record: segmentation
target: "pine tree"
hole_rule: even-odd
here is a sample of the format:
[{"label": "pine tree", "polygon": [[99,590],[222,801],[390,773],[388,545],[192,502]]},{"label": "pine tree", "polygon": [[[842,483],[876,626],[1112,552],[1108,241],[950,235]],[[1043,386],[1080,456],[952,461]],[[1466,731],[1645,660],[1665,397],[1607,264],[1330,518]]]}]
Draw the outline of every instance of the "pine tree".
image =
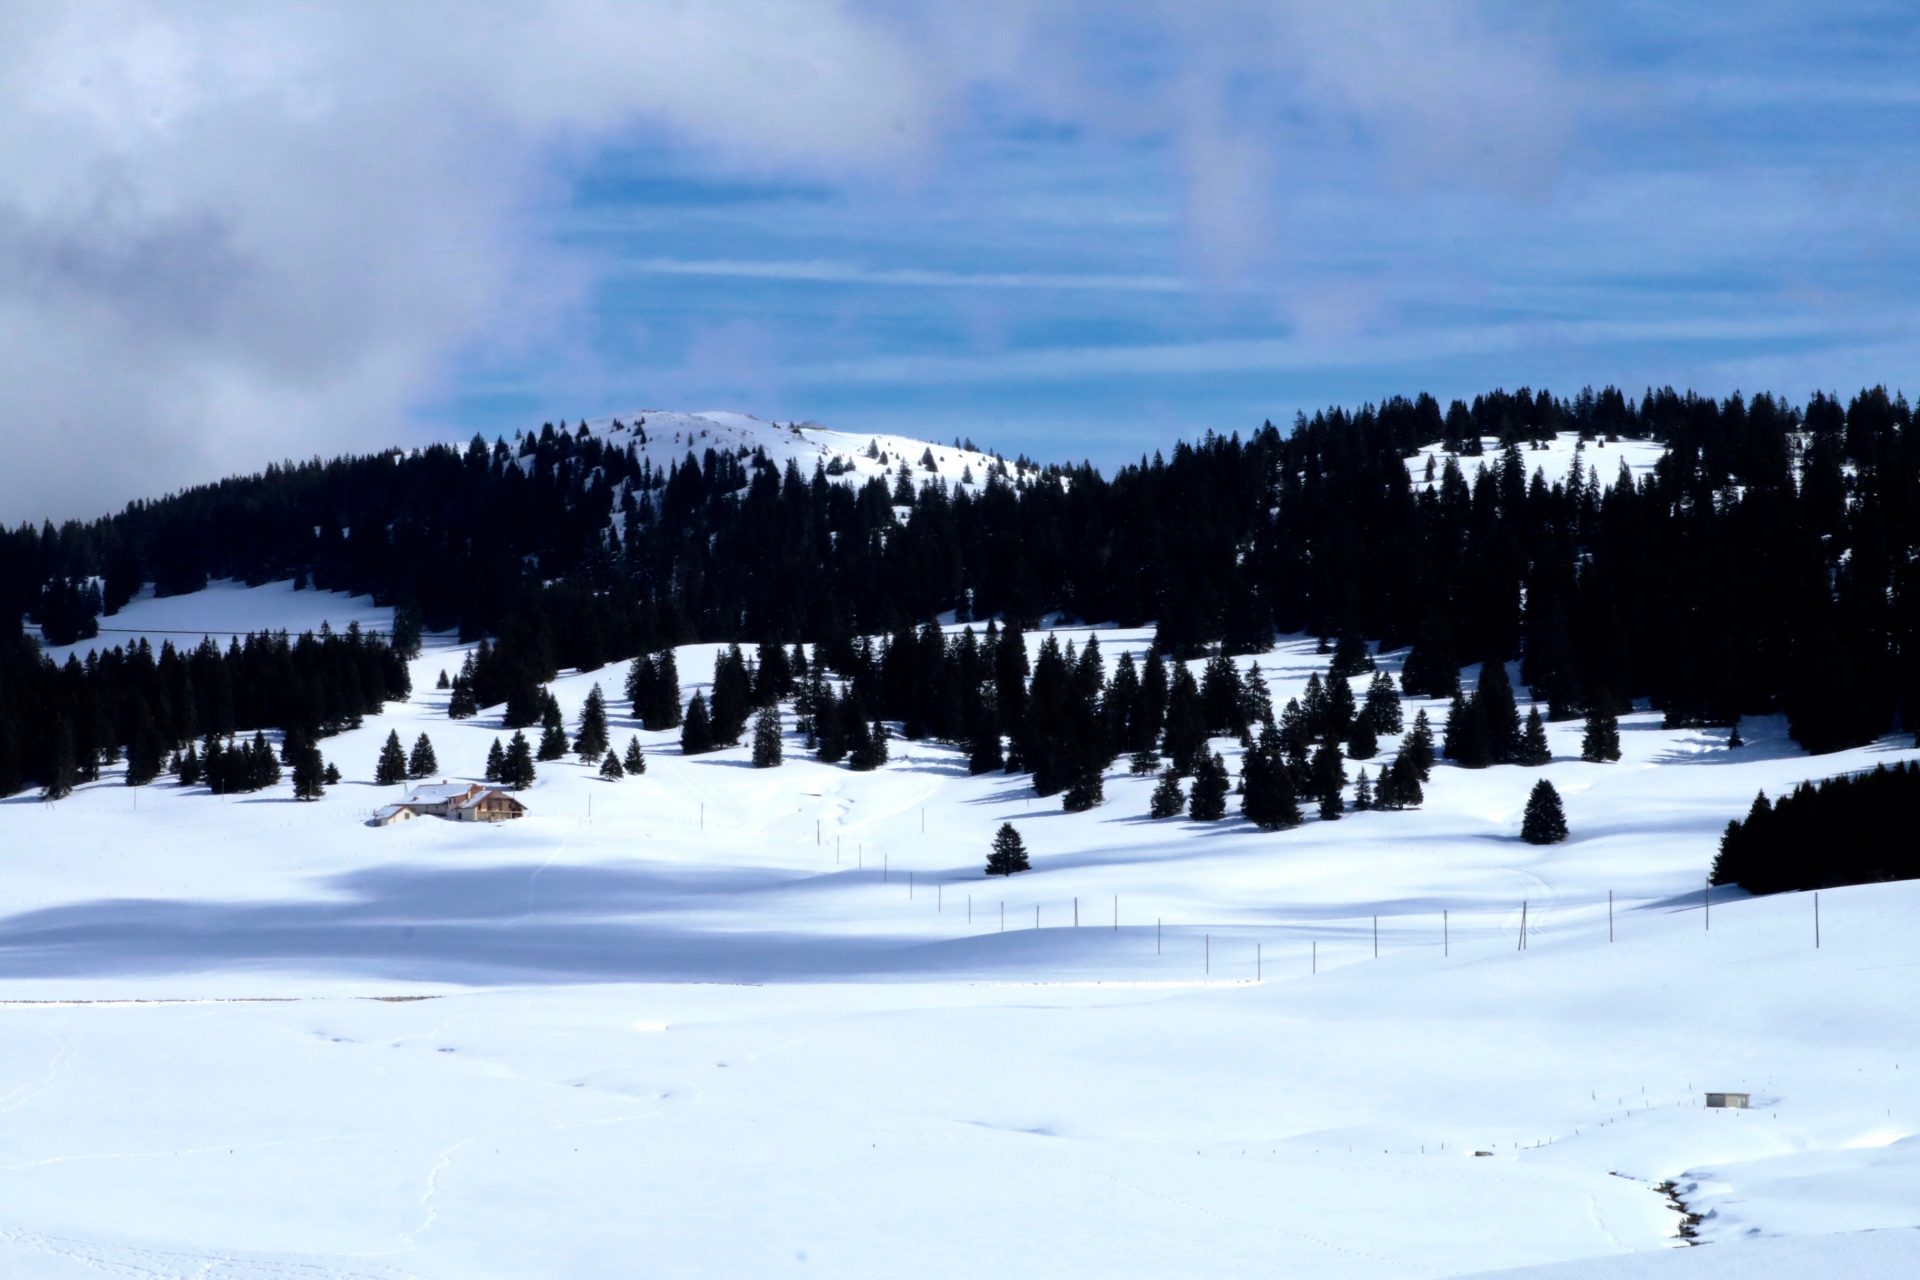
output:
[{"label": "pine tree", "polygon": [[1134,752],[1129,758],[1129,775],[1139,777],[1156,775],[1160,769],[1160,758],[1156,752],[1149,748]]},{"label": "pine tree", "polygon": [[970,774],[976,775],[999,770],[1005,765],[1000,728],[997,720],[990,712],[981,715],[970,741],[968,769]]},{"label": "pine tree", "polygon": [[179,766],[175,773],[181,786],[196,786],[203,778],[201,763],[195,745],[190,742],[179,758]]},{"label": "pine tree", "polygon": [[626,773],[633,775],[644,775],[646,771],[646,758],[636,735],[631,737],[624,758],[623,763]]},{"label": "pine tree", "polygon": [[604,696],[600,685],[596,682],[591,688],[584,703],[579,730],[574,744],[576,752],[583,763],[591,763],[609,752],[607,719]]},{"label": "pine tree", "polygon": [[1242,811],[1245,817],[1263,830],[1276,830],[1298,825],[1301,817],[1292,778],[1283,757],[1278,732],[1270,723],[1264,727],[1258,745],[1244,756],[1242,774]]},{"label": "pine tree", "polygon": [[625,775],[625,770],[618,755],[609,749],[605,754],[599,770],[600,775],[604,780],[615,781],[622,779]]},{"label": "pine tree", "polygon": [[1516,756],[1516,763],[1528,767],[1541,767],[1551,762],[1551,752],[1538,706],[1534,705],[1530,710]]},{"label": "pine tree", "polygon": [[1364,760],[1371,759],[1378,754],[1378,744],[1372,724],[1365,715],[1356,716],[1348,742],[1347,753],[1348,757],[1355,760]]},{"label": "pine tree", "polygon": [[507,748],[502,780],[517,790],[530,786],[537,779],[532,749],[523,731],[516,730]]},{"label": "pine tree", "polygon": [[1739,719],[1736,715],[1730,729],[1727,745],[1729,750],[1736,750],[1746,745],[1739,728]]},{"label": "pine tree", "polygon": [[1182,791],[1178,775],[1169,770],[1160,774],[1160,780],[1150,797],[1149,816],[1155,820],[1176,816],[1183,812],[1186,806],[1186,799]]},{"label": "pine tree", "polygon": [[55,720],[51,737],[52,745],[48,759],[47,775],[41,798],[47,801],[55,801],[68,797],[73,791],[77,774],[76,751],[72,729],[66,717],[62,716]]},{"label": "pine tree", "polygon": [[762,708],[755,720],[752,751],[752,763],[754,768],[767,768],[779,766],[782,762],[782,732],[779,712],[770,706]]},{"label": "pine tree", "polygon": [[1370,684],[1361,714],[1370,724],[1376,735],[1398,734],[1404,729],[1403,710],[1400,695],[1390,674],[1377,670]]},{"label": "pine tree", "polygon": [[545,725],[537,750],[537,760],[544,762],[562,759],[568,754],[569,746],[568,736],[563,725],[559,723]]},{"label": "pine tree", "polygon": [[1311,765],[1312,795],[1322,803],[1322,817],[1329,800],[1340,803],[1347,778],[1344,768],[1344,759],[1337,743],[1330,741],[1321,745],[1314,753]]},{"label": "pine tree", "polygon": [[1103,773],[1095,768],[1082,774],[1065,790],[1062,799],[1062,807],[1065,812],[1083,812],[1095,807],[1104,801]]},{"label": "pine tree", "polygon": [[681,734],[681,750],[683,755],[690,756],[707,753],[715,749],[712,728],[704,695],[697,691],[689,702]]},{"label": "pine tree", "polygon": [[1433,731],[1426,711],[1422,709],[1416,713],[1412,728],[1403,748],[1402,755],[1409,759],[1413,774],[1419,782],[1429,781],[1435,757]]},{"label": "pine tree", "polygon": [[1342,679],[1374,670],[1375,663],[1364,640],[1351,633],[1343,633],[1335,644],[1331,658],[1329,679]]},{"label": "pine tree", "polygon": [[1528,843],[1539,845],[1555,843],[1566,839],[1569,833],[1561,800],[1551,783],[1543,778],[1535,784],[1527,802],[1521,828],[1521,838]]},{"label": "pine tree", "polygon": [[1353,807],[1356,812],[1364,812],[1374,807],[1374,789],[1366,770],[1362,769],[1355,784],[1355,792]]},{"label": "pine tree", "polygon": [[1162,751],[1174,773],[1183,775],[1193,772],[1206,750],[1208,730],[1202,711],[1198,687],[1184,664],[1176,664],[1170,681],[1162,745]]},{"label": "pine tree", "polygon": [[1460,762],[1470,767],[1512,762],[1517,758],[1520,736],[1520,722],[1511,684],[1503,661],[1489,659],[1482,666],[1472,705],[1483,727],[1479,740],[1484,742],[1485,759],[1477,762],[1472,750]]},{"label": "pine tree", "polygon": [[1202,752],[1195,768],[1194,781],[1189,798],[1189,817],[1196,821],[1216,821],[1226,816],[1226,797],[1230,794],[1231,783],[1223,760],[1217,752]]},{"label": "pine tree", "polygon": [[423,732],[417,738],[408,761],[408,777],[416,780],[428,778],[439,772],[439,766],[434,748],[427,734]]},{"label": "pine tree", "polygon": [[407,756],[397,731],[392,729],[381,751],[376,765],[375,782],[382,786],[398,784],[407,778]]},{"label": "pine tree", "polygon": [[1325,737],[1331,741],[1344,740],[1350,734],[1356,715],[1356,706],[1350,680],[1344,676],[1329,677],[1327,685]]},{"label": "pine tree", "polygon": [[986,874],[1007,876],[1032,869],[1022,838],[1011,823],[1003,823],[993,840],[986,865]]},{"label": "pine tree", "polygon": [[318,749],[309,743],[297,749],[292,765],[292,784],[294,799],[304,801],[317,800],[323,794],[326,766]]},{"label": "pine tree", "polygon": [[485,765],[484,777],[486,781],[494,783],[503,783],[507,782],[506,771],[506,757],[500,741],[497,737],[492,742]]},{"label": "pine tree", "polygon": [[436,684],[436,689],[445,691],[450,689],[450,681],[447,673],[445,669],[441,669]]},{"label": "pine tree", "polygon": [[327,786],[339,785],[342,780],[342,776],[336,764],[327,761],[323,774],[323,783]]},{"label": "pine tree", "polygon": [[1604,695],[1596,699],[1586,718],[1582,744],[1581,760],[1597,763],[1617,761],[1622,756],[1617,719]]}]

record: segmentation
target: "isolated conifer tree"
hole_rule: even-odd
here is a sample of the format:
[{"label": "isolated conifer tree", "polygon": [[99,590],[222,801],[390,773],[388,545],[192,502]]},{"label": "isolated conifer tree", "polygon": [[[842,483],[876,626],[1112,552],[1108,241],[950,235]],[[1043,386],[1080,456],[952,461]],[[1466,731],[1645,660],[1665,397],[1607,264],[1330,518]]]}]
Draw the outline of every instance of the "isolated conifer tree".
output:
[{"label": "isolated conifer tree", "polygon": [[603,779],[614,781],[622,779],[625,775],[625,770],[618,755],[609,749],[605,754],[598,772]]},{"label": "isolated conifer tree", "polygon": [[503,772],[503,781],[517,790],[530,786],[537,779],[532,749],[523,731],[517,730],[508,744]]},{"label": "isolated conifer tree", "polygon": [[596,682],[591,688],[584,704],[578,733],[575,740],[575,750],[583,763],[590,763],[608,753],[609,749],[607,719],[604,696],[600,685]]},{"label": "isolated conifer tree", "polygon": [[1739,717],[1736,715],[1730,728],[1727,746],[1729,750],[1738,749],[1746,745],[1739,729]]},{"label": "isolated conifer tree", "polygon": [[[1401,809],[1419,807],[1424,801],[1422,778],[1417,763],[1411,756],[1403,752],[1382,775],[1381,786],[1376,789],[1376,807]],[[1390,782],[1394,803],[1389,807],[1382,798]]]},{"label": "isolated conifer tree", "polygon": [[1007,876],[1030,870],[1030,862],[1022,838],[1011,823],[1003,823],[993,839],[986,865],[986,874]]},{"label": "isolated conifer tree", "polygon": [[450,681],[446,671],[443,668],[439,673],[436,685],[437,690],[450,690]]},{"label": "isolated conifer tree", "polygon": [[1398,734],[1404,730],[1403,710],[1400,696],[1390,673],[1377,670],[1370,684],[1361,714],[1369,723],[1376,735]]},{"label": "isolated conifer tree", "polygon": [[634,775],[643,775],[646,771],[646,758],[636,735],[631,737],[623,762],[626,773]]},{"label": "isolated conifer tree", "polygon": [[1566,839],[1569,833],[1560,797],[1549,781],[1543,778],[1536,783],[1529,797],[1523,816],[1521,836],[1526,843],[1541,845],[1554,843]]},{"label": "isolated conifer tree", "polygon": [[690,756],[707,753],[715,749],[713,731],[705,697],[702,693],[696,692],[688,704],[681,735],[681,754]]},{"label": "isolated conifer tree", "polygon": [[1551,762],[1551,752],[1538,706],[1531,707],[1517,752],[1515,763],[1529,767],[1543,766]]},{"label": "isolated conifer tree", "polygon": [[439,771],[439,766],[434,748],[427,734],[423,732],[419,734],[409,756],[407,773],[409,778],[417,780],[430,777]]},{"label": "isolated conifer tree", "polygon": [[782,733],[779,712],[770,706],[762,708],[755,720],[752,751],[752,763],[754,768],[767,768],[779,766],[782,762]]},{"label": "isolated conifer tree", "polygon": [[296,750],[292,766],[292,784],[294,799],[302,801],[310,801],[320,798],[324,790],[326,765],[318,749],[310,744],[305,744]]},{"label": "isolated conifer tree", "polygon": [[1189,817],[1196,821],[1216,821],[1224,817],[1231,784],[1224,762],[1218,753],[1203,751],[1195,767],[1194,781],[1189,798]]},{"label": "isolated conifer tree", "polygon": [[543,730],[537,750],[537,760],[544,762],[562,759],[568,754],[569,746],[567,734],[563,725],[547,725]]},{"label": "isolated conifer tree", "polygon": [[1179,776],[1169,769],[1160,775],[1160,780],[1150,797],[1149,816],[1155,820],[1176,816],[1186,808],[1186,801],[1180,785]]},{"label": "isolated conifer tree", "polygon": [[391,785],[404,781],[407,776],[407,756],[397,731],[392,730],[383,746],[376,765],[375,780],[378,785]]},{"label": "isolated conifer tree", "polygon": [[342,780],[342,776],[336,764],[332,762],[327,762],[323,772],[323,781],[325,786],[332,786],[340,784]]},{"label": "isolated conifer tree", "polygon": [[1374,789],[1366,770],[1362,769],[1359,773],[1355,786],[1355,793],[1353,807],[1356,812],[1364,812],[1374,807]]},{"label": "isolated conifer tree", "polygon": [[1583,734],[1581,758],[1588,762],[1616,762],[1621,756],[1618,722],[1610,704],[1603,693],[1597,697],[1587,716]]},{"label": "isolated conifer tree", "polygon": [[507,782],[506,771],[506,757],[500,740],[496,737],[492,742],[485,764],[484,777],[487,782],[502,783]]},{"label": "isolated conifer tree", "polygon": [[1415,777],[1421,782],[1429,781],[1435,757],[1433,732],[1426,711],[1422,709],[1417,713],[1401,754],[1409,759]]}]

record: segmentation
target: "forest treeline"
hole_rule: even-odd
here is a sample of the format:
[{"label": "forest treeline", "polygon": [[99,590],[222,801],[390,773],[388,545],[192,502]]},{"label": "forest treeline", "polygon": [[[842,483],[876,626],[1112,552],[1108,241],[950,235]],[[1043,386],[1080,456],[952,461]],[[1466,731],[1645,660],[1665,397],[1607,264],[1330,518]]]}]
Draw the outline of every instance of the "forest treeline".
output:
[{"label": "forest treeline", "polygon": [[1920,843],[1913,839],[1914,815],[1920,811],[1920,765],[1905,762],[1875,767],[1873,771],[1802,783],[1775,802],[1759,794],[1746,819],[1729,822],[1713,867],[1713,884],[1737,884],[1755,894],[1920,877]]},{"label": "forest treeline", "polygon": [[[1443,406],[1425,394],[1182,444],[1104,476],[1093,468],[997,464],[972,487],[901,458],[897,473],[856,486],[749,451],[690,453],[662,472],[641,451],[645,422],[602,433],[546,427],[514,439],[285,465],[132,506],[108,519],[0,532],[0,617],[37,620],[54,640],[84,635],[150,581],[162,595],[195,590],[214,576],[364,592],[398,608],[406,640],[423,626],[491,637],[492,688],[525,690],[555,673],[695,640],[817,642],[836,652],[861,637],[912,629],[944,613],[1033,624],[1046,614],[1158,626],[1157,651],[1174,658],[1261,651],[1279,630],[1413,646],[1404,673],[1408,693],[1450,697],[1462,665],[1518,658],[1522,681],[1554,720],[1647,699],[1674,725],[1729,724],[1741,714],[1785,711],[1796,740],[1814,752],[1858,744],[1920,717],[1920,568],[1914,557],[1920,474],[1910,406],[1879,388],[1795,406],[1769,396],[1713,398],[1661,389],[1633,399],[1612,388],[1563,398],[1522,389]],[[59,714],[77,726],[84,711],[15,637],[0,650],[0,742],[42,737]],[[1557,433],[1662,443],[1662,462],[1639,480],[1580,462],[1559,475],[1535,475],[1534,447]],[[1464,456],[1421,456],[1436,441]]]}]

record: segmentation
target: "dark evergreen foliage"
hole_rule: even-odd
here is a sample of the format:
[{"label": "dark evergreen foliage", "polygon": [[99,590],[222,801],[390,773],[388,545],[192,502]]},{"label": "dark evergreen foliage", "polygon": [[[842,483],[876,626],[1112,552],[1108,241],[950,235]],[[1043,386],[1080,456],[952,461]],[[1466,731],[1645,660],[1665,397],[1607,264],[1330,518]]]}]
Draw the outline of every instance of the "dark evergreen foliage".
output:
[{"label": "dark evergreen foliage", "polygon": [[643,775],[646,771],[646,757],[637,736],[631,736],[623,761],[623,766],[627,773],[633,775]]},{"label": "dark evergreen foliage", "polygon": [[778,711],[769,705],[761,709],[755,721],[752,751],[752,763],[755,768],[778,767],[783,761],[781,720]]},{"label": "dark evergreen foliage", "polygon": [[618,755],[609,749],[605,754],[600,766],[599,773],[602,778],[611,781],[621,780],[625,775],[625,770]]},{"label": "dark evergreen foliage", "polygon": [[381,786],[394,785],[407,779],[408,757],[396,730],[392,730],[385,742],[377,760],[374,781]]},{"label": "dark evergreen foliage", "polygon": [[1581,757],[1584,761],[1597,763],[1617,761],[1621,755],[1618,721],[1610,705],[1603,696],[1588,712],[1583,736]]},{"label": "dark evergreen foliage", "polygon": [[993,839],[986,865],[986,874],[1007,876],[1032,869],[1023,840],[1011,823],[1003,823]]},{"label": "dark evergreen foliage", "polygon": [[419,780],[431,777],[439,772],[439,766],[434,748],[427,734],[423,732],[418,736],[409,756],[407,768],[407,775],[410,779]]},{"label": "dark evergreen foliage", "polygon": [[689,702],[685,719],[681,727],[681,754],[689,756],[707,753],[717,748],[705,697],[703,693],[697,691]]},{"label": "dark evergreen foliage", "polygon": [[1544,724],[1537,706],[1532,706],[1520,742],[1516,750],[1515,763],[1529,767],[1543,766],[1551,762],[1551,749],[1545,733]]},{"label": "dark evergreen foliage", "polygon": [[1186,809],[1186,799],[1181,789],[1179,776],[1170,769],[1160,774],[1160,780],[1151,795],[1149,805],[1149,816],[1154,819],[1162,819],[1179,815]]},{"label": "dark evergreen foliage", "polygon": [[1566,839],[1569,833],[1561,800],[1557,792],[1545,778],[1537,782],[1531,792],[1523,814],[1521,838],[1528,843],[1539,845],[1555,843]]},{"label": "dark evergreen foliage", "polygon": [[1914,815],[1920,811],[1920,764],[1904,762],[1866,772],[1803,783],[1774,803],[1761,793],[1745,819],[1728,822],[1711,874],[1714,884],[1735,884],[1755,894],[1814,889],[1920,877],[1920,841],[1914,840]]},{"label": "dark evergreen foliage", "polygon": [[574,748],[583,763],[590,763],[609,753],[608,727],[604,696],[600,684],[594,683],[585,700]]},{"label": "dark evergreen foliage", "polygon": [[1194,778],[1189,797],[1188,816],[1196,821],[1216,821],[1224,817],[1231,784],[1224,762],[1217,752],[1203,752],[1195,767]]}]

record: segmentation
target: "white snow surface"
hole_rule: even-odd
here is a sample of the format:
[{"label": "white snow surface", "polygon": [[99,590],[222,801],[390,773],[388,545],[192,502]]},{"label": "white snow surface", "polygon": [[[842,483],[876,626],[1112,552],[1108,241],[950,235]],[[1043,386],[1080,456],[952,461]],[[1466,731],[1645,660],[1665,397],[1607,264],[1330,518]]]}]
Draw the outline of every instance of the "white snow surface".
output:
[{"label": "white snow surface", "polygon": [[[737,412],[707,411],[694,413],[662,410],[639,410],[586,421],[589,432],[623,448],[632,443],[659,473],[684,461],[689,450],[700,460],[709,447],[719,452],[763,449],[777,467],[795,461],[804,479],[811,477],[815,463],[828,464],[838,458],[852,467],[836,478],[850,484],[897,476],[902,460],[912,469],[916,484],[936,476],[922,467],[923,456],[931,450],[941,479],[957,486],[971,470],[971,490],[983,487],[996,458],[989,453],[933,443],[909,436],[879,433],[850,433],[829,429],[817,423],[775,423]],[[870,448],[882,456],[868,457]]]},{"label": "white snow surface", "polygon": [[[1915,755],[1902,739],[1817,759],[1798,753],[1778,723],[1749,720],[1739,753],[1717,732],[1663,730],[1647,711],[1622,717],[1623,761],[1580,763],[1577,723],[1550,727],[1556,760],[1543,770],[1436,768],[1422,812],[1355,814],[1282,833],[1144,817],[1151,781],[1112,771],[1103,807],[1069,816],[1014,776],[969,777],[955,750],[897,740],[891,764],[865,776],[811,762],[791,733],[783,768],[754,771],[743,748],[683,759],[671,734],[637,732],[621,694],[626,664],[562,676],[552,686],[571,720],[595,682],[610,695],[616,747],[639,733],[648,772],[613,784],[576,760],[541,765],[526,819],[494,827],[426,819],[374,829],[367,815],[404,792],[367,783],[387,732],[430,733],[448,779],[477,778],[499,716],[451,723],[434,681],[464,650],[429,644],[410,700],[321,745],[349,778],[316,803],[103,780],[52,806],[23,795],[0,804],[0,1275],[272,1278],[991,1275],[1439,1277],[1520,1267],[1539,1280],[1920,1274],[1919,882],[1823,891],[1816,951],[1812,894],[1753,899],[1701,888],[1721,827],[1763,789]],[[288,598],[337,622],[363,604],[321,594],[225,589],[128,606],[126,626],[281,627]],[[1538,775],[1563,794],[1574,838],[1544,849],[1516,840],[1521,805]],[[1293,637],[1257,660],[1282,703],[1327,659]],[[981,875],[988,839],[1003,820],[1024,833],[1035,870],[1004,882]],[[1703,1247],[1677,1248],[1678,1217],[1652,1187],[1670,1178],[1696,1214]],[[679,652],[687,694],[707,683],[716,646]],[[1151,631],[1098,630],[1107,663],[1146,646]],[[1704,1110],[1705,1090],[1751,1091],[1751,1111]]]},{"label": "white snow surface", "polygon": [[[1546,439],[1538,449],[1523,443],[1520,452],[1529,480],[1538,472],[1548,484],[1565,483],[1577,450],[1584,470],[1596,470],[1602,486],[1611,487],[1616,483],[1622,461],[1635,481],[1650,473],[1667,451],[1659,441],[1624,438],[1610,442],[1602,438],[1582,443],[1577,432],[1563,432]],[[1498,437],[1483,437],[1481,456],[1453,455],[1436,440],[1405,460],[1416,489],[1438,487],[1447,457],[1453,456],[1470,484],[1477,468],[1483,465],[1497,473],[1503,449]],[[1425,467],[1431,457],[1435,470],[1433,480],[1425,481]]]}]

